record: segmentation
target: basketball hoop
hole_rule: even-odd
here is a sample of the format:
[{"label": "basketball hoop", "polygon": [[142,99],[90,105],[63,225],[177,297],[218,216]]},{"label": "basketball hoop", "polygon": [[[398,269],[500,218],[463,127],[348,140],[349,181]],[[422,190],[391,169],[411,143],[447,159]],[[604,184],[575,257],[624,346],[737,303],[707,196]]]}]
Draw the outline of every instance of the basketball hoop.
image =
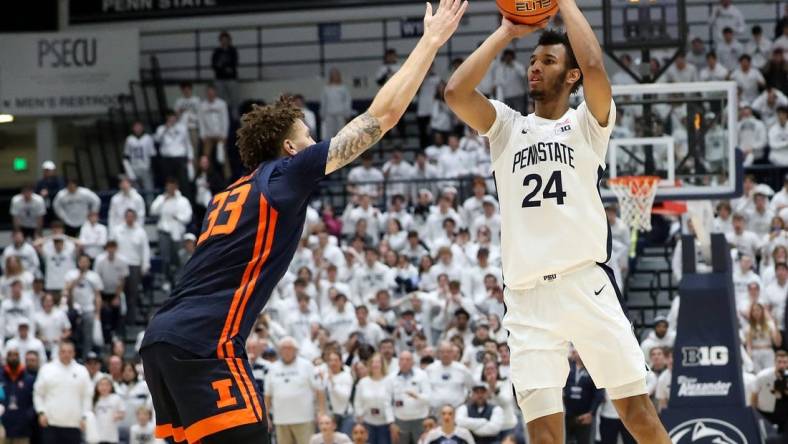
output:
[{"label": "basketball hoop", "polygon": [[608,186],[616,196],[620,206],[622,219],[631,227],[633,231],[638,230],[651,231],[651,210],[656,194],[657,186],[661,179],[659,176],[619,176],[608,180]]}]

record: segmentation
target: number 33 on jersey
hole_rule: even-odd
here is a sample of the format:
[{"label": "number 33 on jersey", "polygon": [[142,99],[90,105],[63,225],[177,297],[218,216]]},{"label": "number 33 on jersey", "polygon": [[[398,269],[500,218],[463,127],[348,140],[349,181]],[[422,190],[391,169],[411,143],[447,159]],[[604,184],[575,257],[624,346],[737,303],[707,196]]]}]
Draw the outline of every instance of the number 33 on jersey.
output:
[{"label": "number 33 on jersey", "polygon": [[491,101],[496,111],[496,120],[486,135],[490,141],[492,165],[501,208],[502,228],[502,255],[506,285],[516,290],[530,288],[534,281],[544,276],[563,272],[585,263],[606,262],[609,255],[609,246],[607,222],[597,184],[605,167],[605,157],[611,131],[615,123],[615,106],[612,102],[607,126],[602,128],[583,102],[576,110],[571,108],[557,120],[544,119],[533,114],[524,116],[498,101]]}]

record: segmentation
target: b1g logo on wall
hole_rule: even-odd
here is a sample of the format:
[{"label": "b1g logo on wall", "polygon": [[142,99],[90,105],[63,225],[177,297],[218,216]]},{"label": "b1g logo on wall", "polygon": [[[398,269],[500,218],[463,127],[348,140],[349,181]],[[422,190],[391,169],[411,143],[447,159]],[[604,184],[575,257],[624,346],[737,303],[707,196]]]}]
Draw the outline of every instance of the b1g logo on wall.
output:
[{"label": "b1g logo on wall", "polygon": [[747,444],[744,434],[737,428],[728,422],[710,418],[701,418],[684,422],[675,427],[669,432],[669,436],[673,444]]},{"label": "b1g logo on wall", "polygon": [[682,365],[686,367],[724,366],[728,364],[729,360],[729,354],[727,346],[689,346],[687,347],[682,347]]},{"label": "b1g logo on wall", "polygon": [[551,7],[556,0],[522,0],[515,3],[515,8],[517,12],[527,12],[534,11],[541,8],[547,8]]}]

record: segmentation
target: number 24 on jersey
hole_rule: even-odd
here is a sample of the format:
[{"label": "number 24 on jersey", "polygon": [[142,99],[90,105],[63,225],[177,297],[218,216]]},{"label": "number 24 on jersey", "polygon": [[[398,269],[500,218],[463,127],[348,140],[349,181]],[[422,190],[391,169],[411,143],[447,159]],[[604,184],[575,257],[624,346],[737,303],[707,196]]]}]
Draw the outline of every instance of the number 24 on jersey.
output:
[{"label": "number 24 on jersey", "polygon": [[563,205],[567,194],[563,189],[562,182],[561,171],[557,170],[551,174],[544,187],[544,191],[542,195],[542,200],[536,198],[537,194],[542,190],[543,180],[541,175],[533,173],[526,175],[523,181],[523,186],[527,188],[530,187],[532,182],[536,184],[534,187],[525,197],[522,202],[522,207],[524,208],[541,206],[542,201],[551,198],[556,199],[558,205]]}]

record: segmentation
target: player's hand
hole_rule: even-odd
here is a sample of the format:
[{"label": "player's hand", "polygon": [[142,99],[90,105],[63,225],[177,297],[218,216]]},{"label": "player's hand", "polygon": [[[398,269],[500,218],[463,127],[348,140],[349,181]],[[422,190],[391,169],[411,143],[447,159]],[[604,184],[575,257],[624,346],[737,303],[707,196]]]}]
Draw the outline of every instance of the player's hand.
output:
[{"label": "player's hand", "polygon": [[535,25],[524,25],[516,24],[505,17],[502,18],[501,28],[512,39],[523,37],[534,32],[545,28],[549,22],[550,18],[546,18],[542,21]]},{"label": "player's hand", "polygon": [[437,47],[443,46],[456,30],[462,17],[468,6],[468,0],[440,0],[437,11],[433,16],[433,10],[431,2],[427,2],[424,20],[424,26],[423,37],[427,39]]},{"label": "player's hand", "polygon": [[592,418],[593,420],[591,413],[587,413],[577,417],[577,422],[582,425],[588,425],[592,423]]},{"label": "player's hand", "polygon": [[41,413],[38,418],[39,425],[43,428],[49,427],[48,426],[48,420],[45,414]]}]

